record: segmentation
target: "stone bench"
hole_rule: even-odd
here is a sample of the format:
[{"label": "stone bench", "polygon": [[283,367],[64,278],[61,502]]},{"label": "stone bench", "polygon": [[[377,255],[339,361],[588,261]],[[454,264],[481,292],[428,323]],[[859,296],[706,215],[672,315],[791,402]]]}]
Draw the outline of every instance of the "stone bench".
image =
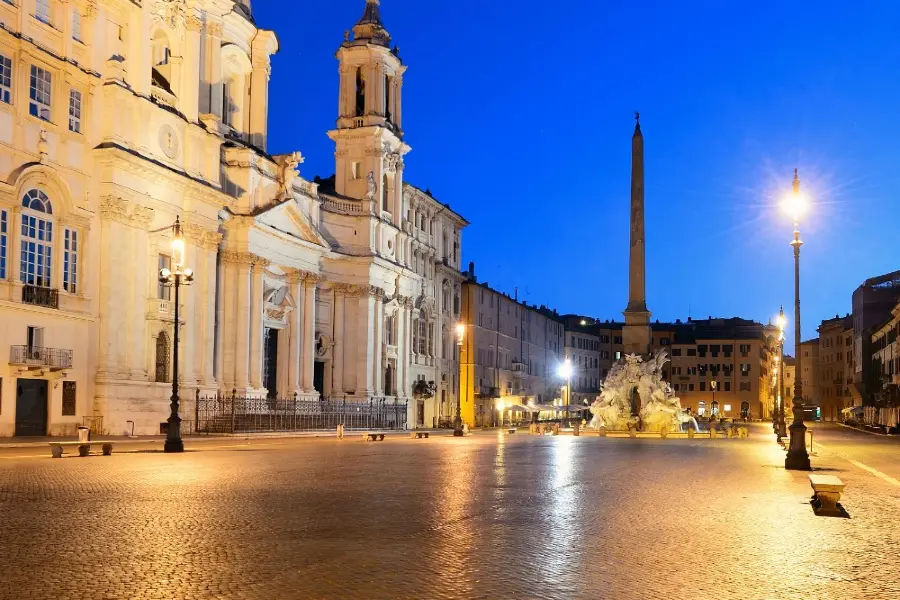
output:
[{"label": "stone bench", "polygon": [[429,432],[425,431],[410,431],[410,439],[423,439],[421,438],[428,439],[429,437]]},{"label": "stone bench", "polygon": [[514,427],[510,427],[506,429],[508,435],[509,434],[515,434],[517,430],[518,429]]},{"label": "stone bench", "polygon": [[49,442],[50,449],[53,458],[62,458],[64,447],[78,447],[79,456],[88,456],[90,451],[91,446],[101,445],[103,455],[108,456],[112,454],[113,446],[112,442],[96,441],[92,442],[76,441],[68,442]]},{"label": "stone bench", "polygon": [[843,516],[843,512],[838,506],[838,502],[845,485],[837,476],[827,475],[810,474],[808,477],[814,493],[812,499],[812,503],[814,510],[817,515],[831,516]]},{"label": "stone bench", "polygon": [[383,441],[385,438],[385,434],[383,433],[363,432],[362,437],[363,441]]}]

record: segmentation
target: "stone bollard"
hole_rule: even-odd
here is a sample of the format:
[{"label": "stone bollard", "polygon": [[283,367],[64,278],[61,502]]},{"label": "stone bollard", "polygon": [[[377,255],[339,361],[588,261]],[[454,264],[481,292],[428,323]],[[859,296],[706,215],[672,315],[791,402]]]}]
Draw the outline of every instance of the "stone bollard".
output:
[{"label": "stone bollard", "polygon": [[607,430],[605,426],[601,426],[598,430],[598,435],[601,437],[606,437],[607,435]]},{"label": "stone bollard", "polygon": [[553,426],[552,435],[556,436],[559,435],[560,430],[560,426],[559,423],[554,423]]},{"label": "stone bollard", "polygon": [[636,438],[636,434],[637,432],[635,427],[630,425],[629,424],[628,431],[629,437],[634,438]]},{"label": "stone bollard", "polygon": [[337,424],[337,438],[339,439],[343,439],[344,437],[344,426],[343,424],[339,424],[338,426]]},{"label": "stone bollard", "polygon": [[580,436],[580,424],[576,422],[573,427],[573,435],[576,436]]},{"label": "stone bollard", "polygon": [[666,428],[661,428],[659,434],[660,432],[660,436],[662,439],[666,439],[667,437],[668,432]]},{"label": "stone bollard", "polygon": [[687,434],[689,439],[693,439],[695,436],[695,431],[693,427],[689,427],[687,430]]}]

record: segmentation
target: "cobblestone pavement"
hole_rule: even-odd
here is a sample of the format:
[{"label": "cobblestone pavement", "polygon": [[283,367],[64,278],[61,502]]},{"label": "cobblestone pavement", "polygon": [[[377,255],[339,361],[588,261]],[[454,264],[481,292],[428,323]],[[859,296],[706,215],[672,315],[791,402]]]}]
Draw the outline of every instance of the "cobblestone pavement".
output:
[{"label": "cobblestone pavement", "polygon": [[809,507],[807,475],[783,470],[783,452],[761,426],[754,426],[750,440],[667,440],[480,434],[464,438],[441,437],[418,441],[399,437],[376,443],[347,440],[265,440],[193,444],[199,450],[178,455],[149,452],[57,460],[0,452],[0,598],[107,599],[292,598],[505,599],[872,599],[900,597],[900,534],[894,524],[900,511],[900,493],[892,484],[824,450],[814,458],[815,466],[840,476],[848,484],[843,503],[851,519],[815,517]]}]

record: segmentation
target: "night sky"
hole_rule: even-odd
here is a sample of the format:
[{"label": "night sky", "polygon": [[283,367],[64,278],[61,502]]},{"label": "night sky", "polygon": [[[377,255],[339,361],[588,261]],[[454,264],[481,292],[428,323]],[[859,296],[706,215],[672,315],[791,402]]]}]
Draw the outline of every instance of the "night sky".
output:
[{"label": "night sky", "polygon": [[[404,79],[404,130],[412,151],[406,158],[405,180],[431,192],[473,223],[463,234],[463,262],[475,261],[478,279],[529,302],[606,319],[619,319],[626,304],[632,113],[639,109],[645,138],[648,304],[656,320],[739,316],[767,322],[782,304],[793,317],[792,223],[778,207],[796,166],[813,205],[801,223],[803,338],[813,337],[819,320],[850,311],[851,293],[865,278],[900,268],[897,142],[900,137],[900,3],[888,0],[860,3],[814,0],[735,2],[708,1],[560,0],[551,3],[528,0],[381,0],[382,16],[409,69]],[[270,152],[301,151],[307,157],[300,174],[309,179],[334,173],[333,143],[325,136],[336,120],[338,75],[334,52],[363,11],[364,0],[297,1],[253,0],[257,25],[275,30],[282,46],[274,59],[270,96]]]}]

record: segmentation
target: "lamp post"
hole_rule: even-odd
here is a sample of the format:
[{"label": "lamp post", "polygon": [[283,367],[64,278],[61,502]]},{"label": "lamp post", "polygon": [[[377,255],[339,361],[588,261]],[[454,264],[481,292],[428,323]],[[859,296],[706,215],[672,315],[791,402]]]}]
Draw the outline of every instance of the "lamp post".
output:
[{"label": "lamp post", "polygon": [[[461,410],[461,395],[464,388],[462,384],[462,377],[458,377],[458,381],[456,415],[454,423],[454,429],[453,436],[461,438],[464,434],[462,423]],[[459,322],[456,327],[458,355],[460,366],[463,367],[462,358],[463,344],[465,332],[465,325]]]},{"label": "lamp post", "polygon": [[180,430],[181,419],[179,415],[179,385],[178,381],[179,355],[180,305],[180,287],[191,284],[193,280],[193,270],[184,267],[184,260],[185,246],[181,228],[180,220],[177,216],[173,227],[172,248],[172,270],[164,268],[159,271],[159,280],[162,285],[174,288],[174,302],[175,306],[174,321],[172,394],[170,400],[170,415],[168,419],[167,437],[164,446],[164,451],[168,453],[183,452],[184,448]]},{"label": "lamp post", "polygon": [[[572,364],[570,359],[566,358],[563,363],[559,368],[559,375],[566,380],[566,405],[572,405],[571,404],[571,378],[573,370]],[[568,407],[566,406],[565,414],[568,418]]]},{"label": "lamp post", "polygon": [[784,330],[787,322],[782,306],[778,317],[779,335],[779,351],[780,357],[779,361],[780,369],[778,372],[778,394],[779,402],[776,425],[777,429],[776,433],[778,442],[787,436],[786,429],[784,405],[785,392],[784,385],[784,375],[786,368],[784,357],[784,345],[785,337]]},{"label": "lamp post", "polygon": [[715,380],[711,382],[710,383],[712,394],[712,404],[716,406],[718,406],[716,403],[715,398],[715,394],[717,387],[717,383]]},{"label": "lamp post", "polygon": [[797,169],[795,169],[792,185],[792,193],[788,198],[786,206],[794,220],[794,229],[792,243],[794,259],[795,315],[794,331],[795,335],[796,373],[794,384],[793,411],[793,421],[790,427],[790,442],[784,468],[794,470],[811,470],[810,461],[805,444],[805,437],[807,429],[803,421],[802,408],[801,358],[800,353],[801,342],[800,313],[800,249],[803,243],[800,239],[799,226],[799,219],[805,208],[805,200],[800,191],[800,182]]}]

